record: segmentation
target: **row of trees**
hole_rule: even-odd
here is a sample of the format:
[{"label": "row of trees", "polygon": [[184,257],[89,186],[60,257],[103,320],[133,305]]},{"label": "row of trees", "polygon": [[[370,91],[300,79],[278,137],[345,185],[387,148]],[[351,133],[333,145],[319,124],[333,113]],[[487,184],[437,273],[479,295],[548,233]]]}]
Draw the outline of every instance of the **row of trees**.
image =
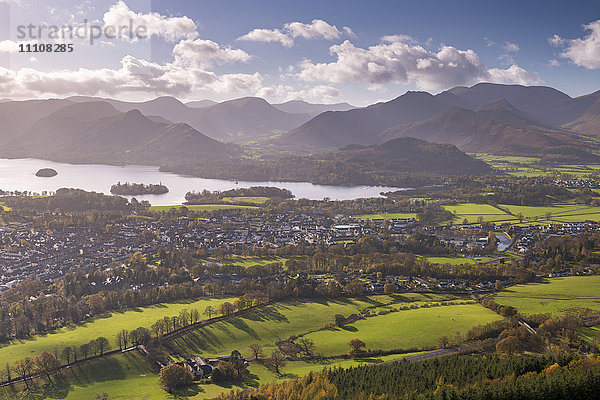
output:
[{"label": "row of trees", "polygon": [[61,366],[88,359],[90,357],[102,356],[110,347],[110,343],[108,339],[104,337],[99,337],[79,346],[68,346],[64,347],[59,355],[57,351],[54,352],[44,351],[35,357],[26,357],[15,362],[11,365],[7,363],[3,372],[3,381],[7,382],[12,380],[17,377],[23,380],[28,387],[28,379],[33,379],[35,375],[41,375],[46,377],[49,382],[52,382],[51,376],[57,372]]}]

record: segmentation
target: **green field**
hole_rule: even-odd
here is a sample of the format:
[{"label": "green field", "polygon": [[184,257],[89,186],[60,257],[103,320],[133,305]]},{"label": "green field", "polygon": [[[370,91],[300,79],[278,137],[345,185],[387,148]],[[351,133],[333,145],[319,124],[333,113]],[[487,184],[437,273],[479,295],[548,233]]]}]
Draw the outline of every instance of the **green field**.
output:
[{"label": "green field", "polygon": [[600,332],[600,326],[594,326],[592,327],[582,327],[577,329],[578,335],[582,338],[589,343],[594,344],[595,344],[600,347],[600,337],[598,336]]},{"label": "green field", "polygon": [[[168,346],[173,352],[185,355],[197,354],[207,356],[213,356],[227,354],[236,348],[245,354],[250,343],[262,344],[268,352],[275,348],[274,342],[295,335],[305,334],[319,329],[332,322],[335,314],[351,315],[369,306],[375,312],[385,309],[395,297],[388,296],[374,296],[370,298],[304,302],[294,301],[282,302],[253,313],[188,332],[179,337],[171,339]],[[363,340],[371,340],[370,348],[387,350],[435,344],[440,336],[461,332],[475,325],[491,321],[499,318],[496,314],[476,304],[468,304],[406,310],[360,320],[347,328],[350,330],[325,330],[307,335],[315,340],[318,353],[328,356],[335,356],[346,353],[348,337],[359,333],[364,336]],[[409,297],[397,297],[395,301],[402,299],[413,303],[399,303],[399,305],[421,305],[450,298],[435,295],[428,297],[418,295],[413,298]]]},{"label": "green field", "polygon": [[246,203],[259,205],[264,203],[269,200],[269,197],[253,196],[237,196],[235,197],[225,197],[221,199],[225,202],[236,203]]},{"label": "green field", "polygon": [[359,360],[337,359],[327,359],[320,361],[289,361],[282,370],[282,375],[278,376],[261,364],[253,363],[248,368],[251,380],[245,384],[226,385],[206,384],[197,384],[170,394],[160,387],[156,370],[149,365],[141,354],[136,351],[123,354],[115,355],[91,361],[64,371],[61,378],[51,386],[39,380],[35,381],[35,388],[28,392],[23,384],[17,384],[12,387],[0,388],[0,400],[29,399],[60,399],[73,400],[86,399],[93,400],[98,394],[107,393],[110,400],[141,399],[146,400],[195,399],[199,400],[217,397],[220,393],[238,389],[251,388],[267,383],[300,377],[312,371],[320,371],[324,368],[342,367],[346,368],[367,363],[390,361],[418,354],[414,353],[398,354]]},{"label": "green field", "polygon": [[237,256],[223,259],[212,259],[210,258],[205,261],[218,262],[229,265],[236,265],[241,266],[245,268],[256,265],[265,265],[278,262],[285,266],[285,262],[290,258],[279,257],[275,256],[271,257],[243,256]]},{"label": "green field", "polygon": [[111,347],[115,347],[115,335],[122,329],[131,330],[141,326],[148,327],[161,317],[177,315],[182,309],[197,309],[202,313],[208,305],[217,306],[223,302],[235,300],[230,298],[228,299],[205,299],[194,301],[162,304],[120,312],[113,312],[84,323],[60,329],[53,333],[42,335],[38,335],[31,339],[16,341],[0,346],[0,360],[4,363],[12,363],[27,356],[35,356],[45,350],[52,351],[57,348],[59,353],[64,346],[80,345],[100,336],[106,337],[111,343]]},{"label": "green field", "polygon": [[347,342],[354,338],[359,338],[367,345],[367,349],[376,350],[409,349],[436,345],[440,337],[445,336],[451,338],[458,334],[463,335],[474,326],[502,319],[499,315],[477,304],[464,304],[406,310],[367,318],[341,328],[334,328],[320,331],[304,336],[313,340],[317,347],[317,352],[326,356],[343,354],[348,351]]},{"label": "green field", "polygon": [[472,265],[476,263],[473,259],[461,256],[425,256],[424,259],[428,262],[436,264],[440,264],[457,265],[467,264]]},{"label": "green field", "polygon": [[[424,304],[456,299],[456,296],[419,293],[409,293],[400,295],[386,295],[361,298],[304,302],[296,301],[281,302],[249,314],[188,332],[178,338],[170,339],[171,347],[178,352],[208,356],[226,354],[237,348],[246,355],[248,343],[262,343],[266,354],[270,354],[276,340],[303,333],[315,341],[318,355],[346,354],[348,340],[357,336],[371,349],[387,349],[429,346],[435,345],[440,336],[454,336],[457,332],[462,334],[472,326],[499,319],[498,315],[476,304],[456,305],[405,310],[360,320],[341,329],[332,328],[314,333],[308,333],[332,321],[335,314],[340,313],[347,316],[367,308],[376,312],[398,306]],[[311,371],[318,371],[326,367],[348,367],[359,364],[394,360],[414,354],[397,354],[358,360],[334,358],[321,361],[289,361],[282,370],[283,376],[277,376],[260,364],[250,364],[251,380],[242,386],[194,385],[172,395],[160,388],[155,369],[149,366],[143,357],[135,351],[88,362],[62,372],[62,379],[49,386],[38,379],[32,393],[36,399],[93,399],[98,394],[107,393],[110,399],[200,399],[213,398],[223,391],[253,387],[278,380],[300,377]],[[100,335],[109,336],[120,329],[129,329],[144,324],[139,322],[145,319],[149,322],[163,315],[175,314],[182,308],[204,308],[210,300],[202,302],[171,304],[115,314],[60,333],[0,349],[4,351],[10,348],[38,342],[52,336],[65,343],[79,340],[83,342]],[[0,389],[0,399],[19,399],[24,390],[19,383],[12,388]],[[0,352],[0,356],[3,362],[10,356]],[[76,333],[75,338],[68,339],[69,333]],[[21,347],[21,354],[28,351]]]},{"label": "green field", "polygon": [[172,209],[179,209],[185,207],[189,210],[202,212],[207,211],[225,210],[240,209],[257,209],[257,206],[242,205],[224,204],[204,204],[202,205],[184,205],[162,206],[151,206],[149,211],[156,212],[168,212]]},{"label": "green field", "polygon": [[12,387],[0,388],[0,394],[2,400],[25,399],[60,399],[75,400],[84,399],[94,400],[96,395],[106,392],[111,400],[140,399],[156,400],[161,399],[175,399],[174,395],[167,397],[165,392],[159,386],[156,373],[138,352],[131,352],[126,354],[121,354],[91,361],[64,371],[60,380],[54,379],[55,384],[45,384],[40,380],[36,380],[34,389],[29,392],[26,391],[24,385],[19,384]]},{"label": "green field", "polygon": [[481,218],[486,222],[493,222],[497,224],[501,224],[505,223],[510,225],[529,224],[575,223],[589,221],[600,221],[600,207],[580,205],[530,206],[500,205],[496,207],[487,204],[467,203],[443,207],[454,214],[453,223],[460,225],[466,219],[469,224],[477,224]]},{"label": "green field", "polygon": [[380,214],[367,214],[355,215],[353,218],[361,220],[386,219],[384,220],[395,219],[403,219],[416,218],[418,214],[414,213],[384,213]]},{"label": "green field", "polygon": [[385,295],[383,299],[373,298],[359,299],[347,299],[331,301],[313,302],[289,301],[279,303],[245,315],[185,333],[179,337],[169,340],[169,345],[175,352],[187,355],[217,356],[229,353],[236,348],[244,354],[248,353],[248,344],[257,343],[269,347],[267,352],[275,348],[273,343],[295,334],[305,333],[323,327],[326,323],[333,322],[335,314],[343,314],[347,316],[353,313],[358,313],[360,309],[385,302],[390,302],[390,298]]},{"label": "green field", "polygon": [[569,164],[561,165],[547,165],[541,164],[539,158],[529,157],[507,156],[502,156],[483,154],[474,154],[475,157],[488,163],[496,169],[513,176],[527,177],[548,176],[566,176],[567,178],[584,179],[589,178],[592,173],[600,169],[600,165],[596,164],[587,164],[573,165]]},{"label": "green field", "polygon": [[591,276],[587,277],[571,277],[547,279],[540,283],[535,283],[513,286],[497,294],[496,301],[500,304],[514,306],[520,313],[527,314],[548,313],[554,316],[563,314],[569,311],[574,311],[587,308],[600,310],[600,276]]}]

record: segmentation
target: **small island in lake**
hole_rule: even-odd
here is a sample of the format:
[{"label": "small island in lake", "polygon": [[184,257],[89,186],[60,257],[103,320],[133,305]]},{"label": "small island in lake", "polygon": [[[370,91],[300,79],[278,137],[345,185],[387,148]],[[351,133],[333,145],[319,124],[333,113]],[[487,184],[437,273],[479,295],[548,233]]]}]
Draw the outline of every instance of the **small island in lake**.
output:
[{"label": "small island in lake", "polygon": [[150,185],[131,183],[126,183],[122,184],[119,182],[116,184],[111,186],[110,193],[117,195],[132,195],[163,194],[168,193],[169,189],[165,186],[161,184],[150,184]]},{"label": "small island in lake", "polygon": [[36,176],[39,177],[53,177],[59,174],[58,173],[56,170],[55,170],[51,168],[42,168],[36,172]]}]

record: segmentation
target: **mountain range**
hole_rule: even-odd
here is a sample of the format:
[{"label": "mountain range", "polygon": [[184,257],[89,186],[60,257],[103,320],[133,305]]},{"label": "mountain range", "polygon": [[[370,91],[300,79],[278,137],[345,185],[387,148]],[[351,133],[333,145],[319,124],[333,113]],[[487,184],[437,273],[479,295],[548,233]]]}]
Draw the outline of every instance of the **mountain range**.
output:
[{"label": "mountain range", "polygon": [[136,109],[148,116],[159,116],[168,121],[185,123],[198,130],[210,137],[220,141],[241,143],[254,140],[260,137],[285,132],[298,126],[312,118],[315,114],[332,109],[346,110],[353,107],[346,104],[329,105],[325,104],[313,104],[293,101],[277,105],[272,105],[262,98],[252,97],[246,97],[217,103],[209,100],[196,101],[185,104],[173,97],[161,97],[145,102],[127,102],[111,99],[100,99],[92,97],[75,96],[66,99],[75,102],[86,102],[102,100],[110,104],[121,112],[126,112]]},{"label": "mountain range", "polygon": [[[33,157],[73,162],[128,163],[164,165],[203,163],[208,160],[239,160],[245,157],[260,155],[261,149],[269,149],[269,159],[301,155],[331,152],[349,145],[373,146],[394,144],[393,140],[408,137],[441,144],[451,144],[463,152],[541,156],[548,160],[594,160],[600,137],[600,92],[574,98],[551,87],[508,85],[483,83],[468,87],[456,87],[438,94],[410,91],[392,100],[357,109],[347,103],[327,104],[312,104],[297,100],[272,105],[262,98],[246,97],[222,102],[203,100],[184,103],[173,97],[160,97],[146,102],[129,102],[106,98],[77,96],[61,99],[14,101],[6,99],[0,101],[0,117],[3,123],[0,133],[0,157]],[[352,153],[332,157],[339,161]],[[379,153],[383,158],[393,158],[391,154]]]},{"label": "mountain range", "polygon": [[[160,117],[147,117],[136,109],[125,112],[121,112],[108,102],[96,101],[78,103],[62,101],[48,103],[53,106],[45,108],[37,113],[39,119],[32,123],[26,123],[20,113],[14,118],[8,118],[11,128],[18,124],[21,131],[16,133],[7,129],[3,130],[1,155],[7,157],[33,157],[60,161],[90,163],[120,163],[133,162],[158,165],[169,160],[193,161],[211,159],[223,159],[236,153],[231,147],[204,135],[185,123],[172,123]],[[0,115],[11,109],[12,103],[0,103]],[[59,106],[58,102],[63,106],[50,113],[50,109]],[[29,109],[31,105],[27,104],[25,108]]]},{"label": "mountain range", "polygon": [[457,87],[434,96],[425,92],[409,92],[393,100],[354,110],[323,113],[277,139],[280,143],[310,146],[321,148],[335,148],[354,143],[363,144],[378,144],[397,137],[413,137],[435,142],[453,144],[463,151],[534,155],[543,148],[555,146],[571,146],[590,148],[590,140],[584,136],[600,136],[600,92],[574,98],[553,88],[481,83],[469,88]]}]

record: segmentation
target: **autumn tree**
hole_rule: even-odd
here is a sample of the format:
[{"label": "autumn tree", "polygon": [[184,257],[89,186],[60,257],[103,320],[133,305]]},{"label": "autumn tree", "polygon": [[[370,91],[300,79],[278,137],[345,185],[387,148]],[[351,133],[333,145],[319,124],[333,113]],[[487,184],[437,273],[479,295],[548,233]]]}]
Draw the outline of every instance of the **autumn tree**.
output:
[{"label": "autumn tree", "polygon": [[496,280],[495,285],[495,287],[494,285],[496,291],[502,291],[504,288],[502,281],[498,280]]},{"label": "autumn tree", "polygon": [[229,302],[225,302],[220,305],[219,306],[219,313],[220,311],[221,315],[228,316],[234,313],[234,306]]},{"label": "autumn tree", "polygon": [[395,292],[396,290],[396,284],[394,283],[389,282],[384,285],[384,293],[386,294],[390,294]]},{"label": "autumn tree", "polygon": [[70,364],[72,355],[73,353],[73,348],[69,346],[62,348],[61,356],[65,361],[67,365]]},{"label": "autumn tree", "polygon": [[104,337],[98,337],[95,341],[97,349],[101,357],[103,355],[105,351],[109,348],[110,344],[108,339]]},{"label": "autumn tree", "polygon": [[60,365],[55,355],[47,351],[44,351],[38,355],[35,359],[35,364],[40,373],[45,374],[49,381],[52,382],[50,375],[56,372]]},{"label": "autumn tree", "polygon": [[274,350],[271,354],[271,356],[267,361],[267,366],[271,369],[277,374],[279,375],[281,374],[281,370],[286,364],[286,360],[283,354],[278,350]]},{"label": "autumn tree", "polygon": [[120,331],[119,331],[116,336],[116,340],[117,344],[121,350],[127,348],[129,341],[129,331],[124,329]]},{"label": "autumn tree", "polygon": [[262,346],[258,344],[251,344],[248,346],[251,354],[251,356],[254,360],[258,360],[260,358],[264,357],[264,354]]},{"label": "autumn tree", "polygon": [[364,342],[357,338],[356,338],[349,340],[348,345],[350,349],[348,353],[349,356],[355,358],[362,356],[364,353],[366,345]]},{"label": "autumn tree", "polygon": [[448,347],[450,342],[447,336],[443,336],[438,339],[438,346],[437,344],[438,349],[444,349]]},{"label": "autumn tree", "polygon": [[522,347],[522,344],[518,337],[514,336],[508,336],[501,340],[496,344],[496,349],[499,353],[512,354],[521,351]]},{"label": "autumn tree", "polygon": [[159,373],[159,381],[162,386],[170,393],[172,393],[172,390],[178,387],[187,385],[192,381],[192,377],[185,367],[175,364],[171,364],[162,368]]},{"label": "autumn tree", "polygon": [[210,305],[206,307],[204,312],[203,314],[209,318],[207,319],[212,319],[213,315],[217,314],[216,313],[215,309],[211,306]]},{"label": "autumn tree", "polygon": [[29,389],[27,378],[32,373],[34,366],[34,361],[31,357],[27,357],[23,359],[16,362],[14,366],[14,370],[19,374],[26,385],[27,389]]},{"label": "autumn tree", "polygon": [[296,341],[301,350],[301,353],[308,357],[312,358],[313,357],[313,353],[316,348],[316,347],[313,340],[306,338],[301,338]]},{"label": "autumn tree", "polygon": [[344,287],[344,290],[349,294],[353,296],[359,296],[363,294],[364,292],[364,287],[363,282],[357,279],[354,279]]}]

